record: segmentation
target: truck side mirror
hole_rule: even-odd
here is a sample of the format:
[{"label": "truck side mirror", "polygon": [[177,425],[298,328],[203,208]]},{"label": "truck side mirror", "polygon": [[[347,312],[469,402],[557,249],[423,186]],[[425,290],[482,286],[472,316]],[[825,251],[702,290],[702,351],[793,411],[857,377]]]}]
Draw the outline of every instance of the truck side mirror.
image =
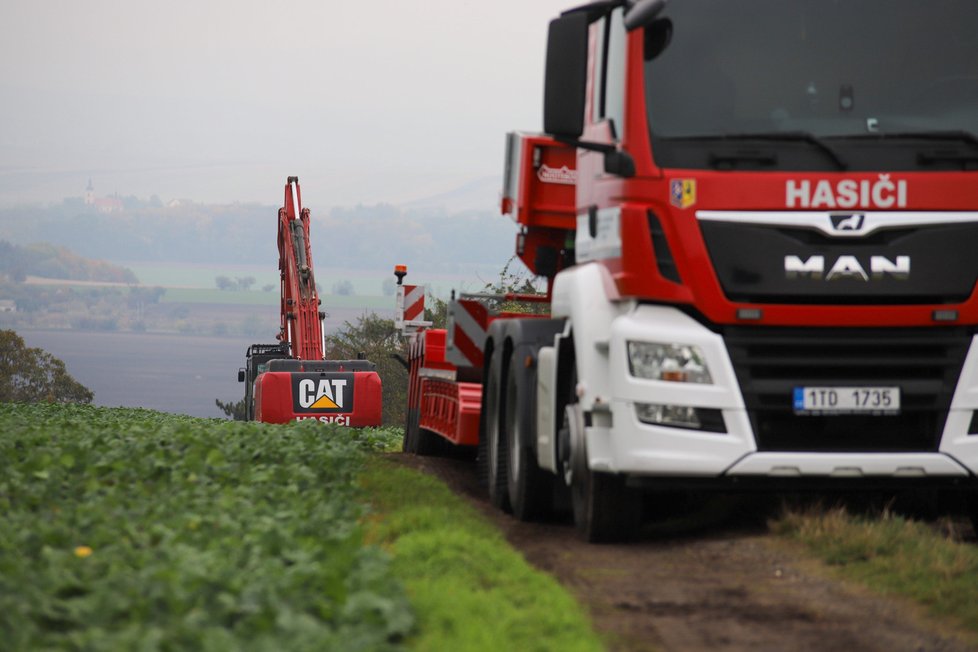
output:
[{"label": "truck side mirror", "polygon": [[632,31],[638,28],[648,26],[661,12],[667,4],[668,0],[639,0],[628,9],[624,18],[624,24],[627,31]]},{"label": "truck side mirror", "polygon": [[549,25],[545,77],[544,110],[544,132],[553,136],[574,139],[579,138],[583,132],[588,51],[588,32],[589,20],[586,12],[575,12],[555,18]]}]

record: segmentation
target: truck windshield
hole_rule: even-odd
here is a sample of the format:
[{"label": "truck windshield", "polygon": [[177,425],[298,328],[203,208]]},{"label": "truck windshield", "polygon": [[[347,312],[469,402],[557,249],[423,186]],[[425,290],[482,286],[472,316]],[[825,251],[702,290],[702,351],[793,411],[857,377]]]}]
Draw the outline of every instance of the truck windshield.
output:
[{"label": "truck windshield", "polygon": [[[717,167],[717,161],[731,167],[825,169],[952,167],[978,162],[978,51],[978,8],[972,0],[675,0],[645,32],[647,117],[657,163],[662,166]],[[960,148],[953,161],[920,159],[920,148],[932,150],[937,146]],[[752,147],[752,153],[738,158],[737,151]],[[904,153],[893,158],[894,148]]]}]

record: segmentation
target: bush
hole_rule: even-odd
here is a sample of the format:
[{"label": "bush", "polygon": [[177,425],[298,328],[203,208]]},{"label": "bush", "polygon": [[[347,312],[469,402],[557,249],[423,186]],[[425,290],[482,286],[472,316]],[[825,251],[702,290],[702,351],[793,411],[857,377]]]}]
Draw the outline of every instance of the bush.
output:
[{"label": "bush", "polygon": [[228,417],[236,421],[243,421],[247,420],[247,407],[246,400],[243,398],[235,402],[233,401],[224,402],[219,399],[215,399],[216,406]]},{"label": "bush", "polygon": [[355,294],[354,287],[351,281],[347,280],[340,280],[333,284],[332,288],[332,292],[334,295],[347,296],[351,296]]},{"label": "bush", "polygon": [[407,373],[402,364],[391,356],[396,355],[405,356],[405,346],[403,338],[394,328],[394,320],[381,318],[375,314],[362,315],[354,325],[346,321],[344,328],[326,338],[326,358],[335,360],[344,359],[356,359],[361,352],[367,359],[375,364],[382,383],[383,399],[382,415],[384,425],[401,425],[405,422],[407,395]]}]

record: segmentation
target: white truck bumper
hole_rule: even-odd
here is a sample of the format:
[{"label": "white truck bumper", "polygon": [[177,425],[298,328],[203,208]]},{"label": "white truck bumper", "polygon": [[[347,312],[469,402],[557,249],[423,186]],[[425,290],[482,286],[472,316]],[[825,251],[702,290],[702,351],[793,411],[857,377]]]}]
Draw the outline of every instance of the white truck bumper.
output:
[{"label": "white truck bumper", "polygon": [[[937,452],[894,453],[854,452],[759,452],[731,361],[722,337],[676,309],[663,306],[640,305],[611,319],[608,339],[593,347],[576,346],[579,355],[593,357],[582,366],[594,368],[606,366],[607,387],[583,387],[582,406],[592,414],[586,433],[589,464],[595,470],[636,475],[694,478],[729,476],[853,478],[866,477],[910,478],[919,477],[964,477],[978,473],[978,433],[967,432],[978,407],[978,346],[973,339]],[[627,354],[627,341],[678,343],[698,346],[705,356],[712,380],[710,385],[641,379],[630,375]],[[641,402],[721,410],[726,429],[721,433],[649,424],[640,421],[635,407]]]}]

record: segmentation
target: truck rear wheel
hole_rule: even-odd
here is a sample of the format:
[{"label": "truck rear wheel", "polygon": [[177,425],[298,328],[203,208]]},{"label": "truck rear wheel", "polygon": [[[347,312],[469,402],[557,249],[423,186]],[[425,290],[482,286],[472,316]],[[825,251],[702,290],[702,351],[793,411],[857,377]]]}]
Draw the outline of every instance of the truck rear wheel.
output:
[{"label": "truck rear wheel", "polygon": [[413,454],[417,452],[417,435],[419,415],[417,410],[412,409],[409,407],[407,411],[404,432],[402,447],[403,452]]},{"label": "truck rear wheel", "polygon": [[486,440],[486,451],[488,478],[488,490],[491,503],[496,507],[505,511],[510,509],[508,491],[507,460],[507,438],[504,431],[503,412],[505,408],[505,396],[502,392],[503,357],[501,351],[494,351],[490,357],[487,382],[484,391],[483,409],[485,428],[483,435]]},{"label": "truck rear wheel", "polygon": [[[525,365],[517,364],[515,352],[509,361],[504,403],[505,415],[504,421],[507,438],[508,468],[508,497],[514,516],[523,522],[545,517],[552,510],[553,486],[553,476],[538,467],[534,447],[523,442],[536,439],[531,435],[535,430],[535,377]],[[517,382],[523,373],[523,383]]]},{"label": "truck rear wheel", "polygon": [[419,410],[409,409],[406,417],[405,432],[402,447],[403,452],[424,456],[431,456],[441,454],[444,450],[442,439],[439,435],[424,428],[420,427],[420,415]]},{"label": "truck rear wheel", "polygon": [[576,401],[566,406],[560,440],[570,448],[562,455],[565,481],[570,488],[575,525],[585,541],[596,543],[612,543],[630,540],[635,537],[641,524],[642,512],[642,497],[638,492],[626,486],[623,476],[593,471],[588,467],[583,415]]},{"label": "truck rear wheel", "polygon": [[416,432],[416,453],[420,456],[433,456],[442,454],[445,451],[443,438],[438,434],[419,426]]}]

